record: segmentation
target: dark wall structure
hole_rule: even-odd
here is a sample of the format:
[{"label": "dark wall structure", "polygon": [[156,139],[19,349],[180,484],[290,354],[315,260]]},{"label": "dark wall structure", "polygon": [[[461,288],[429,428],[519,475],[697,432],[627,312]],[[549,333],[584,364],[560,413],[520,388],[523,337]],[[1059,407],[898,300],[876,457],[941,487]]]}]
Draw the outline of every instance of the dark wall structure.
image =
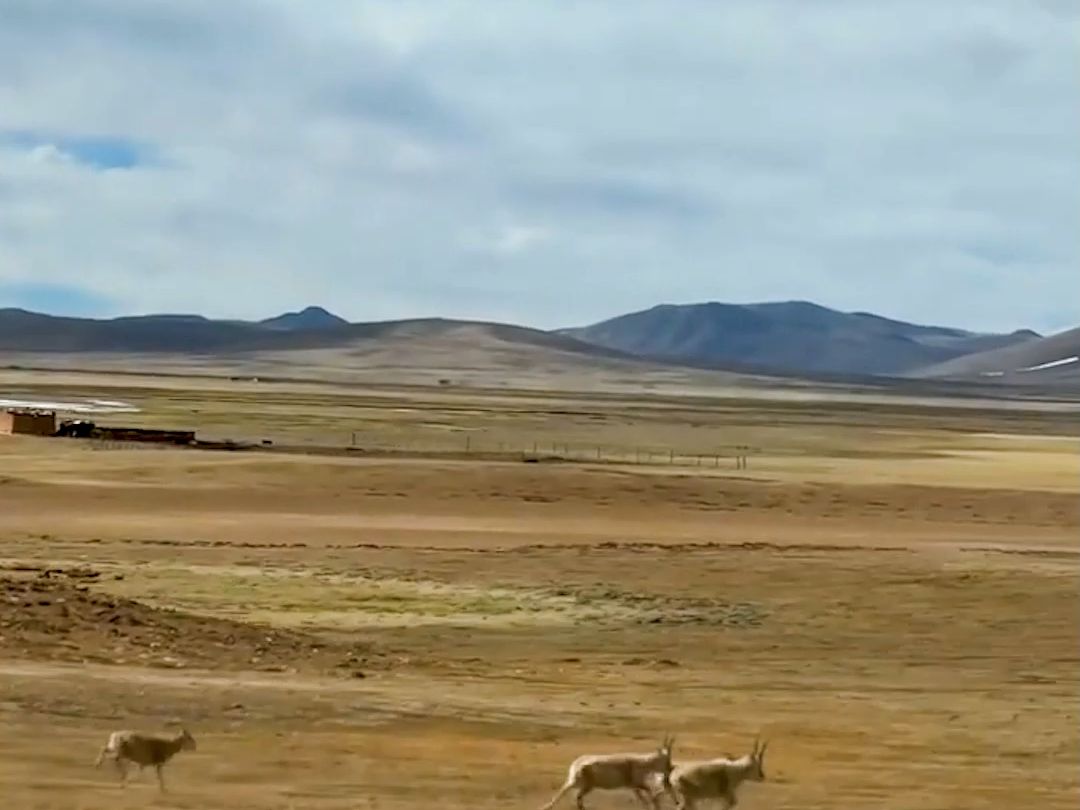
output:
[{"label": "dark wall structure", "polygon": [[56,432],[56,412],[47,411],[16,409],[7,409],[0,412],[0,434],[17,435],[51,436]]}]

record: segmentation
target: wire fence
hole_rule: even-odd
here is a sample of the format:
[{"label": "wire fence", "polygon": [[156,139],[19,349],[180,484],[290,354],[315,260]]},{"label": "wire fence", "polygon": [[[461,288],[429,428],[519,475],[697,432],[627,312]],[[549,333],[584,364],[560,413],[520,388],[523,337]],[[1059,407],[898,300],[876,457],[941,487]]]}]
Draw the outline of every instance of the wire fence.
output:
[{"label": "wire fence", "polygon": [[[761,455],[761,448],[741,444],[710,447],[693,452],[684,448],[544,440],[509,440],[483,435],[468,434],[451,438],[409,437],[357,431],[349,434],[343,444],[280,444],[268,439],[250,442],[202,442],[203,446],[216,449],[218,445],[228,444],[234,449],[272,448],[284,452],[297,452],[338,454],[347,453],[425,457],[447,456],[461,458],[517,460],[525,462],[568,462],[625,465],[658,465],[749,470],[751,458]],[[161,442],[100,439],[89,439],[87,443],[92,451],[171,450],[180,449],[177,445]]]},{"label": "wire fence", "polygon": [[467,434],[452,441],[427,438],[396,438],[356,431],[349,436],[349,447],[353,450],[372,453],[397,453],[413,455],[450,455],[472,457],[497,457],[539,462],[544,461],[565,461],[619,464],[660,465],[749,469],[750,458],[761,454],[760,448],[742,444],[719,446],[692,452],[684,448],[648,446],[635,446],[551,440],[505,440],[483,435]]}]

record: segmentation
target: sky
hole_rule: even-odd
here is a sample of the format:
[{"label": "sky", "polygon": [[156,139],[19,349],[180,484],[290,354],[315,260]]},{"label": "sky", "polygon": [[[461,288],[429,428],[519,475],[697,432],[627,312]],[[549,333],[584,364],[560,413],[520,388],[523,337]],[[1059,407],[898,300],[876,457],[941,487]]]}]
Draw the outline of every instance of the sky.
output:
[{"label": "sky", "polygon": [[580,2],[365,0],[0,0],[0,305],[91,317],[190,311],[213,317],[261,318],[316,303],[354,321],[437,316],[505,321],[545,328],[579,325],[665,302],[802,300],[921,322],[1000,332],[1028,326],[1044,333],[1080,325],[1080,4],[1071,0],[680,0]]}]

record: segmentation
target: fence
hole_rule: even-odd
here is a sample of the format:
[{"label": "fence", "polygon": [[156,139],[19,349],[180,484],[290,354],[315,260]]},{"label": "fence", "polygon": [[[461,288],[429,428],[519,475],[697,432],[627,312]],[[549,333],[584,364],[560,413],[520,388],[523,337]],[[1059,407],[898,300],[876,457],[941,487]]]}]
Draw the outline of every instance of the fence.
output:
[{"label": "fence", "polygon": [[719,446],[698,452],[689,452],[684,448],[645,446],[608,445],[583,442],[500,440],[487,436],[470,434],[440,441],[429,438],[395,437],[356,431],[349,436],[349,447],[360,452],[412,455],[444,455],[517,459],[525,461],[565,461],[619,464],[660,465],[749,469],[749,457],[762,454],[760,448],[744,445]]},{"label": "fence", "polygon": [[[748,470],[750,457],[761,455],[761,449],[747,445],[716,446],[699,452],[689,452],[682,448],[651,446],[647,447],[539,440],[525,442],[501,440],[487,436],[467,435],[449,440],[435,441],[430,438],[394,437],[383,434],[352,432],[344,446],[318,445],[279,446],[281,451],[341,454],[346,452],[423,457],[442,456],[532,462],[567,462],[621,465],[660,465]],[[89,439],[87,443],[92,451],[175,450],[179,446],[166,443],[115,440],[111,439]],[[199,446],[229,445],[229,449],[244,449],[233,443],[203,442]]]}]

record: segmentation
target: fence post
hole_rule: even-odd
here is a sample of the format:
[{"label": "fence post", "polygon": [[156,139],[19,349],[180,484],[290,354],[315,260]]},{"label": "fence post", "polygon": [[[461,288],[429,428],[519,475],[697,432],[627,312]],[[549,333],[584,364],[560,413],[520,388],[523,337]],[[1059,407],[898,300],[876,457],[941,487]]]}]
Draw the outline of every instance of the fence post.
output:
[{"label": "fence post", "polygon": [[471,437],[467,434],[465,438],[465,451],[466,453],[470,452],[471,444]]}]

